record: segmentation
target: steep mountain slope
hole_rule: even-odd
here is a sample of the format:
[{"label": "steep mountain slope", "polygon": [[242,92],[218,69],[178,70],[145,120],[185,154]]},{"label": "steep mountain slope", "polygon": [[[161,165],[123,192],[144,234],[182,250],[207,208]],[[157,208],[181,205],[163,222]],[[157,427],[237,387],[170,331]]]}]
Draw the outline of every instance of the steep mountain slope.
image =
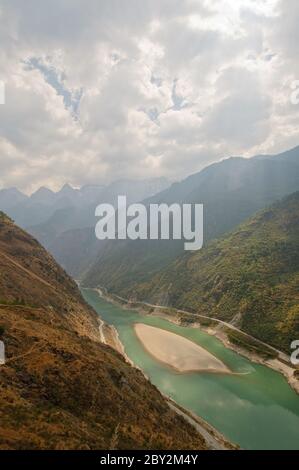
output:
[{"label": "steep mountain slope", "polygon": [[8,211],[13,207],[18,204],[22,204],[26,202],[28,199],[28,197],[22,193],[16,188],[8,188],[6,189],[1,189],[0,192],[0,209],[5,210],[3,211]]},{"label": "steep mountain slope", "polygon": [[73,449],[188,448],[205,449],[204,441],[193,428],[171,410],[162,396],[144,377],[141,372],[131,367],[116,351],[100,343],[97,316],[85,303],[76,285],[45,250],[34,239],[17,227],[4,214],[0,213],[0,334],[6,349],[6,364],[0,366],[0,449]]},{"label": "steep mountain slope", "polygon": [[237,322],[242,330],[283,350],[289,351],[291,341],[299,338],[299,191],[256,215],[233,232],[219,240],[212,242],[205,248],[197,252],[185,254],[148,282],[127,291],[125,295],[156,303],[167,302],[169,305],[218,318],[224,320]]},{"label": "steep mountain slope", "polygon": [[[204,237],[205,243],[232,229],[254,213],[286,195],[299,189],[299,147],[274,157],[262,156],[249,159],[239,158],[231,158],[209,166],[199,173],[193,175],[179,183],[173,184],[170,188],[147,200],[145,204],[156,203],[204,203]],[[168,264],[183,252],[183,243],[179,241],[159,241],[143,240],[133,241],[112,241],[105,246],[105,250],[100,251],[98,258],[85,277],[84,281],[87,286],[102,285],[120,295],[124,294],[128,288],[133,288],[135,283],[149,279],[162,268]]]},{"label": "steep mountain slope", "polygon": [[[98,204],[105,203],[116,205],[118,195],[126,195],[128,203],[136,202],[152,195],[160,191],[169,185],[167,179],[163,178],[151,178],[142,181],[128,180],[122,180],[116,181],[106,186],[86,186],[78,190],[72,189],[69,185],[65,185],[59,193],[54,193],[56,202],[56,208],[54,212],[52,208],[45,209],[49,216],[41,223],[33,226],[25,225],[26,229],[41,243],[51,252],[60,264],[62,264],[69,273],[77,277],[82,273],[81,265],[88,267],[93,260],[95,252],[100,250],[102,244],[97,243],[94,234],[94,229],[96,221],[95,216],[95,209]],[[91,232],[95,243],[90,244],[86,244],[77,249],[76,242],[78,235],[78,231],[80,231],[80,237],[88,239]],[[38,191],[38,195],[43,202],[44,191]],[[86,253],[87,264],[82,259],[81,252]],[[57,205],[59,201],[61,208]]]},{"label": "steep mountain slope", "polygon": [[49,243],[47,248],[54,257],[67,271],[74,279],[80,279],[93,263],[97,257],[101,249],[105,248],[106,241],[98,240],[95,236],[95,229],[93,228],[72,229],[64,231],[64,232],[56,236],[53,241]]}]

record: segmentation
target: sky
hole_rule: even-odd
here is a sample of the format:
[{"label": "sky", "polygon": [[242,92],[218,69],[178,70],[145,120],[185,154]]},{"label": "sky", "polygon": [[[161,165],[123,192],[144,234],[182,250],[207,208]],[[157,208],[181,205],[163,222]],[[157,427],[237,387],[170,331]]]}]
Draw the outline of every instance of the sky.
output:
[{"label": "sky", "polygon": [[261,153],[276,153],[299,145],[299,105],[291,101],[292,88],[299,79],[299,0],[43,0],[0,0],[0,81],[5,84],[5,104],[0,104],[0,188],[15,186],[27,193],[44,185],[56,190],[67,182],[75,186],[108,182],[121,178],[167,177],[172,180],[179,180],[222,158],[237,155],[249,157]]}]

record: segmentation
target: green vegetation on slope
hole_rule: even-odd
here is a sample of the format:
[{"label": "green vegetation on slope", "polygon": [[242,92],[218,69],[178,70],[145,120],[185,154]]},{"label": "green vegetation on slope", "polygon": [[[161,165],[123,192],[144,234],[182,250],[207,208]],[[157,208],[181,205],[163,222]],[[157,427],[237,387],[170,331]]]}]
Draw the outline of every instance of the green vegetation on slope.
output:
[{"label": "green vegetation on slope", "polygon": [[282,350],[289,351],[291,341],[299,337],[299,191],[253,217],[230,234],[212,243],[200,251],[185,254],[156,276],[149,282],[136,285],[129,289],[124,290],[119,294],[159,304],[165,298],[169,305],[218,318],[229,322],[234,321],[244,331]]}]

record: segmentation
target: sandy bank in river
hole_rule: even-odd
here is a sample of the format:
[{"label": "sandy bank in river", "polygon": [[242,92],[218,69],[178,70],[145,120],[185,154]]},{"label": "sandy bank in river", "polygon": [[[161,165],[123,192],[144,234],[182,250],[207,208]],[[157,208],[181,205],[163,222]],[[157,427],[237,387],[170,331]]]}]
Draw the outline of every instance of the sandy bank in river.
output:
[{"label": "sandy bank in river", "polygon": [[134,328],[137,336],[145,348],[155,359],[176,369],[177,371],[182,373],[194,371],[223,373],[229,373],[231,372],[226,365],[206,350],[195,343],[181,336],[165,330],[140,323],[135,323]]}]

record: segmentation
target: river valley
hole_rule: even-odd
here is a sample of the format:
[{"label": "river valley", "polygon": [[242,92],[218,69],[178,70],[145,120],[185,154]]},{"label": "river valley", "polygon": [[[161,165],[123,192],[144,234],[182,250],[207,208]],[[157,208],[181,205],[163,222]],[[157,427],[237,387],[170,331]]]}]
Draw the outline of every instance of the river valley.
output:
[{"label": "river valley", "polygon": [[[180,405],[201,417],[217,429],[227,438],[244,449],[299,449],[299,397],[289,385],[283,376],[267,367],[252,362],[226,347],[216,338],[196,328],[178,326],[156,316],[142,315],[135,311],[122,308],[103,299],[93,290],[83,289],[82,292],[86,300],[98,313],[104,322],[114,326],[118,333],[127,355],[165,395],[169,396]],[[147,325],[169,331],[194,342],[214,356],[231,370],[233,374],[198,372],[181,373],[154,358],[144,347],[134,331],[136,323]]]}]

